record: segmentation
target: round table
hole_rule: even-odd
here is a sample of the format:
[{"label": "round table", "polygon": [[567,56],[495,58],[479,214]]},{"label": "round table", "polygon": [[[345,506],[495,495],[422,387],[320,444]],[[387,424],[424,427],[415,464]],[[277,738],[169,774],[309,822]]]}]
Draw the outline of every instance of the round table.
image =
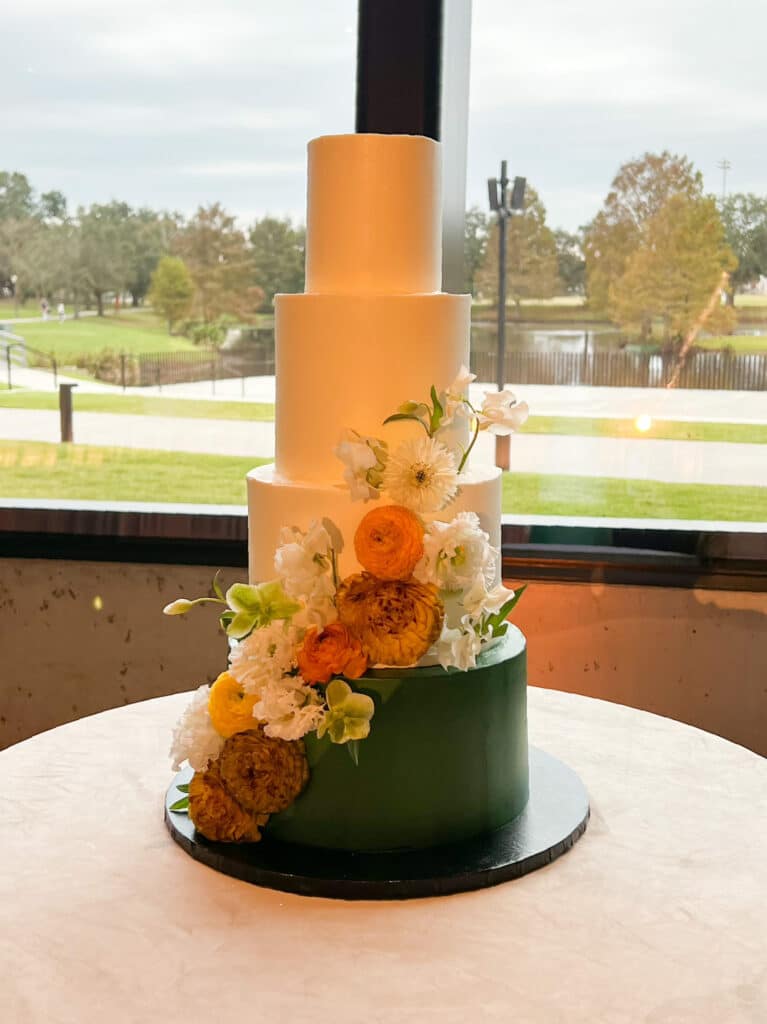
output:
[{"label": "round table", "polygon": [[659,717],[580,696],[530,689],[530,741],[575,767],[591,793],[590,828],[571,851],[549,866],[503,886],[449,897],[401,902],[344,902],[288,895],[243,883],[198,864],[170,840],[163,823],[163,796],[171,775],[167,754],[170,731],[188,696],[167,697],[104,713],[42,734],[1,753],[0,880],[0,1020],[9,1024],[59,1024],[245,1021],[422,1024],[478,1022],[652,1024],[761,1022],[767,1019],[767,761],[722,739]]}]

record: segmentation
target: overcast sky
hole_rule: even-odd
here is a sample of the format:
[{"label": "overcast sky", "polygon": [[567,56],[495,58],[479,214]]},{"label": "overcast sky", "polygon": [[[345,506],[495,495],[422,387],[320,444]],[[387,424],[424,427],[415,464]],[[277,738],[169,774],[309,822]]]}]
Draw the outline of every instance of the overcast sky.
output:
[{"label": "overcast sky", "polygon": [[[267,212],[304,217],[305,142],[314,135],[353,131],[356,0],[220,0],[202,5],[178,0],[132,0],[130,6],[110,0],[28,0],[4,7],[0,26],[0,169],[23,171],[38,191],[61,188],[73,205],[119,198],[135,204],[192,212],[199,204],[218,200],[246,221]],[[516,5],[506,0],[474,0],[468,202],[486,206],[486,178],[496,173],[501,157],[509,160],[511,173],[528,176],[546,202],[551,226],[573,229],[594,216],[620,163],[636,155],[665,148],[691,157],[712,191],[721,191],[720,159],[730,159],[729,190],[767,193],[767,90],[764,85],[764,41],[767,36],[767,4],[762,0],[731,0],[729,7],[709,0],[646,0],[637,6],[621,0],[544,0]]]}]

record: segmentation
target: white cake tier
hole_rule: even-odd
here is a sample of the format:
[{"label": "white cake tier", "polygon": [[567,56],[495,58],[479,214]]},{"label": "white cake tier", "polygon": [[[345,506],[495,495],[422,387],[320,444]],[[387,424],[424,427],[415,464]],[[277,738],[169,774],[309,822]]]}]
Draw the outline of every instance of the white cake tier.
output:
[{"label": "white cake tier", "polygon": [[[345,428],[385,439],[390,445],[423,431],[415,422],[382,424],[406,400],[427,401],[432,384],[440,391],[449,385],[469,356],[470,296],[448,294],[381,296],[296,294],[276,297],[276,397],[275,460],[281,479],[327,483],[342,479],[343,467],[333,453]],[[444,442],[452,446],[466,443],[468,430],[464,421],[451,436],[449,427]]]},{"label": "white cake tier", "polygon": [[[247,476],[249,519],[249,578],[254,583],[274,578],[274,553],[279,544],[281,527],[295,526],[305,531],[313,521],[328,518],[340,529],[346,546],[339,559],[340,575],[345,576],[360,569],[354,554],[353,540],[356,529],[363,516],[379,502],[352,502],[347,487],[305,482],[288,481],[278,476],[273,463],[252,470]],[[500,547],[501,473],[497,467],[483,466],[461,473],[461,492],[455,500],[434,518],[449,521],[459,512],[469,510],[476,512],[483,528],[489,535],[494,546]],[[381,504],[387,504],[386,499],[380,499]]]},{"label": "white cake tier", "polygon": [[436,292],[441,288],[441,225],[440,152],[438,143],[421,136],[360,134],[322,137],[308,143],[307,231],[306,250],[306,291],[313,293],[352,292],[386,294]]}]

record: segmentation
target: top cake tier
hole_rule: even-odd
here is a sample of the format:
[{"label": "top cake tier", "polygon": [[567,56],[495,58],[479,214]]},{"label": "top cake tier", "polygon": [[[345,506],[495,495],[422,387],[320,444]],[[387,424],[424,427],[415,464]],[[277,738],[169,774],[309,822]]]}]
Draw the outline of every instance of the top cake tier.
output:
[{"label": "top cake tier", "polygon": [[436,292],[441,289],[441,175],[438,143],[423,136],[360,134],[320,137],[308,143],[307,237],[306,242],[306,292],[332,294],[420,294]]}]

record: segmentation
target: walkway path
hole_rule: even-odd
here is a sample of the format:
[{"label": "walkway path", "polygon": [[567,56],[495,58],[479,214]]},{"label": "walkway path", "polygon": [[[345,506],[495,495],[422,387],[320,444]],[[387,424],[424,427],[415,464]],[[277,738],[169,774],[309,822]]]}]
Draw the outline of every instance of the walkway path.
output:
[{"label": "walkway path", "polygon": [[[767,393],[748,391],[710,391],[683,389],[591,387],[587,386],[510,385],[520,400],[526,400],[535,415],[625,418],[634,418],[643,413],[658,419],[697,421],[767,423]],[[215,386],[209,381],[142,389],[141,392],[188,398],[242,400],[243,390],[248,401],[273,402],[275,394],[275,377],[254,377],[244,379],[215,381]],[[478,383],[472,386],[471,397],[481,402],[486,390],[495,391],[495,385]]]},{"label": "walkway path", "polygon": [[[518,434],[512,439],[512,469],[517,472],[644,479],[677,483],[718,484],[767,486],[767,445],[588,437]],[[79,412],[75,411],[74,432],[76,443],[270,458],[274,455],[274,423],[267,422],[229,421]],[[0,439],[56,442],[60,439],[58,411],[0,409]],[[493,463],[494,438],[484,435],[476,450],[476,462]]]},{"label": "walkway path", "polygon": [[[743,423],[767,423],[767,392],[743,391],[708,391],[688,389],[624,388],[579,386],[511,385],[519,399],[527,401],[534,415],[623,418],[633,418],[645,413],[656,419]],[[152,395],[203,400],[229,400],[273,403],[275,399],[275,379],[272,375],[241,379],[221,380],[128,389],[129,394]],[[51,373],[31,368],[14,368],[13,379],[21,387],[52,391]],[[79,392],[122,393],[120,386],[59,376],[59,381],[77,383]],[[472,386],[472,398],[481,403],[485,390],[495,390],[494,385],[477,383]]]}]

